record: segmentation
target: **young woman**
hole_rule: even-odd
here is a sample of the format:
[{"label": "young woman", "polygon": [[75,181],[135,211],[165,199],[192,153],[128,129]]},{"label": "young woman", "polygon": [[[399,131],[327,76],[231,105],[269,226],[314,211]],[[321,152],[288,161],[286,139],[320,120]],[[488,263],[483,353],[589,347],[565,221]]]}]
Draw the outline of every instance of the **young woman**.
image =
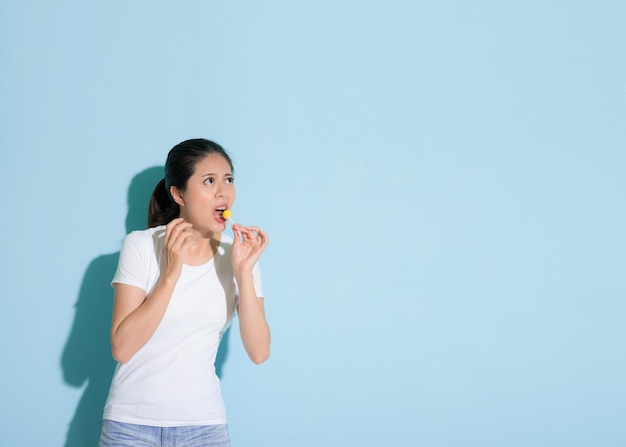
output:
[{"label": "young woman", "polygon": [[117,271],[112,282],[115,292],[111,334],[112,352],[118,363],[105,408],[100,447],[145,446],[225,447],[230,445],[224,406],[214,364],[220,341],[236,309],[239,319],[240,333],[245,350],[254,363],[261,363],[269,357],[270,331],[265,317],[261,278],[258,260],[268,243],[267,235],[257,227],[232,224],[233,239],[222,234],[227,224],[222,211],[231,209],[235,196],[232,161],[221,146],[209,140],[195,139],[181,142],[169,152],[165,167],[165,177],[156,187],[149,206],[148,230],[131,232],[124,240]]}]

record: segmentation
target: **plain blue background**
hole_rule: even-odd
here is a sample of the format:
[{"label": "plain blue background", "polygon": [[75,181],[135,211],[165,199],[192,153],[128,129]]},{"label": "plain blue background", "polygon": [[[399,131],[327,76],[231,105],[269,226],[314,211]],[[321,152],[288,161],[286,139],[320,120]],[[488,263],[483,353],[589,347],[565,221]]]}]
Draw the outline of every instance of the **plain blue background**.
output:
[{"label": "plain blue background", "polygon": [[3,186],[0,309],[0,446],[85,446],[93,440],[112,367],[108,346],[111,291],[108,284],[123,237],[137,221],[169,148],[188,137],[209,137],[223,144],[234,156],[238,191],[234,220],[263,227],[272,240],[262,260],[267,311],[273,334],[272,359],[257,367],[244,356],[235,321],[226,341],[220,365],[234,446],[495,446],[626,446],[626,300],[626,215],[623,197],[626,187],[626,8],[621,1],[318,1],[313,2],[109,1],[0,1],[0,176]]}]

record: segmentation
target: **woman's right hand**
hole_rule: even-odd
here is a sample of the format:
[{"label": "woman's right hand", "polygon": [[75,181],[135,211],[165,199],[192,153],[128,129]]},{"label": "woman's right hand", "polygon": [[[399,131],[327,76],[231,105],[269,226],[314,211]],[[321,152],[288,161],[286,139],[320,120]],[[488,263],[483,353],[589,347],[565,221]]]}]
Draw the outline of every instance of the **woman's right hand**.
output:
[{"label": "woman's right hand", "polygon": [[166,258],[165,272],[165,276],[174,280],[178,280],[182,271],[182,267],[187,250],[197,243],[197,232],[192,228],[192,224],[186,221],[182,218],[176,218],[166,225],[164,240],[164,254]]}]

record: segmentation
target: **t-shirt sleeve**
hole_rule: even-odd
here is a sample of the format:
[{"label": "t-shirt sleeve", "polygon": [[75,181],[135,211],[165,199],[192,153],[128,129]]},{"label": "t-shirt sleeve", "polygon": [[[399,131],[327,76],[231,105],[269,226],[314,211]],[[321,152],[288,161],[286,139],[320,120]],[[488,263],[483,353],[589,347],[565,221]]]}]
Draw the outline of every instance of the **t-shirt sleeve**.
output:
[{"label": "t-shirt sleeve", "polygon": [[121,250],[117,269],[115,274],[111,283],[113,285],[117,283],[130,285],[141,288],[145,291],[147,288],[149,263],[146,254],[146,245],[142,233],[138,232],[132,232],[125,237]]},{"label": "t-shirt sleeve", "polygon": [[256,296],[260,298],[264,297],[262,286],[262,282],[261,271],[258,261],[253,268],[254,288],[255,288]]}]

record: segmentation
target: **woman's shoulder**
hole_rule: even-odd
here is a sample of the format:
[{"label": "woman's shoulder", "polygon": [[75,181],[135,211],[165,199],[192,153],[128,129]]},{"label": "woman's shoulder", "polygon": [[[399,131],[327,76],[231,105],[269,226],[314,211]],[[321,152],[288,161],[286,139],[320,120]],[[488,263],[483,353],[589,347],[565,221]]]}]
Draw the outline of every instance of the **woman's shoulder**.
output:
[{"label": "woman's shoulder", "polygon": [[232,252],[233,238],[230,236],[223,233],[222,234],[221,232],[219,245],[218,252],[222,254],[229,254]]},{"label": "woman's shoulder", "polygon": [[232,245],[234,240],[233,237],[223,233],[221,233],[221,235],[220,244],[231,245]]},{"label": "woman's shoulder", "polygon": [[163,225],[161,226],[154,227],[143,230],[135,230],[126,235],[124,242],[125,244],[138,245],[150,245],[155,244],[164,236],[165,232],[165,226]]}]

